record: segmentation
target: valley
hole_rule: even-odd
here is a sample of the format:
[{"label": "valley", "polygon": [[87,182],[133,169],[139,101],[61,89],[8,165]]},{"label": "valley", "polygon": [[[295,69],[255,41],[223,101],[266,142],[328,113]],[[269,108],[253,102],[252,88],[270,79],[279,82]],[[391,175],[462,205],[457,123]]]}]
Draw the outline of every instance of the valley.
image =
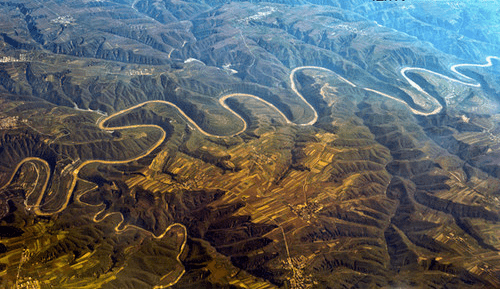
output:
[{"label": "valley", "polygon": [[[500,217],[499,121],[498,40],[494,31],[473,38],[466,21],[473,15],[482,15],[475,25],[495,31],[493,12],[480,3],[451,8],[442,2],[416,7],[410,2],[378,3],[370,1],[211,1],[185,0],[27,1],[0,2],[0,214],[0,287],[15,288],[489,288],[500,287],[500,240],[496,234]],[[435,11],[448,11],[460,28]]]},{"label": "valley", "polygon": [[[225,136],[212,134],[205,131],[180,108],[172,102],[157,100],[152,100],[131,107],[115,113],[104,118],[99,119],[97,125],[99,129],[112,132],[117,131],[138,128],[153,128],[161,131],[161,137],[148,149],[132,159],[122,160],[89,160],[81,162],[77,165],[73,163],[68,165],[64,170],[72,171],[71,173],[73,177],[63,204],[60,208],[52,212],[44,212],[40,210],[42,197],[45,192],[44,188],[41,195],[36,203],[31,206],[38,215],[44,215],[58,213],[65,209],[71,197],[77,181],[79,172],[86,165],[96,162],[104,164],[116,164],[129,163],[142,158],[148,155],[162,144],[166,138],[166,132],[162,127],[155,125],[141,124],[122,126],[108,127],[104,125],[108,120],[148,104],[163,104],[174,107],[179,114],[199,132],[208,137],[213,137],[220,138]],[[237,96],[251,97],[260,101],[278,112],[288,125],[293,123],[275,106],[271,103],[254,95],[237,93],[222,96],[219,100],[220,105],[232,113],[242,121],[244,127],[239,131],[229,136],[235,136],[245,131],[248,125],[244,118],[228,106],[225,102],[229,98]],[[302,125],[313,125],[318,119],[318,113],[296,88],[294,76],[295,72],[302,69],[319,70],[335,74],[340,80],[345,82],[354,87],[357,87],[353,83],[325,68],[311,66],[294,68],[290,74],[291,88],[304,103],[306,107],[312,110],[314,114],[314,118],[307,123]],[[456,82],[465,85],[471,85],[479,88],[481,84],[473,84],[467,83],[424,69],[406,67],[401,70],[401,73],[409,83],[418,91],[434,101],[439,105],[438,101],[433,98],[417,84],[406,76],[406,71],[417,70],[426,72],[444,78],[448,81]],[[465,66],[470,66],[487,67],[492,65],[491,56],[487,58],[488,63],[484,65],[460,64],[454,65],[451,70],[460,76],[467,77],[456,71],[456,67]],[[373,92],[382,96],[407,104],[397,98],[376,90],[368,88],[362,88],[368,91]],[[430,115],[438,113],[442,107],[435,108],[432,112],[425,113],[409,107],[414,114],[423,115]],[[23,163],[39,159],[30,157],[22,160],[14,170],[11,179],[4,187],[8,185],[17,171]],[[43,187],[47,186],[48,179]],[[499,59],[497,56],[492,58]]]}]

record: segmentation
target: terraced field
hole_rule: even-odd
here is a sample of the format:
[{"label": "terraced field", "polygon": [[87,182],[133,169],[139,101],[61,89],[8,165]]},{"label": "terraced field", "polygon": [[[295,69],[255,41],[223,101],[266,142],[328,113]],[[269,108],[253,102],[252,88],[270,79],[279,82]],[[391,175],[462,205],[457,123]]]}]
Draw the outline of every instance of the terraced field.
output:
[{"label": "terraced field", "polygon": [[[496,234],[500,217],[498,63],[498,39],[493,12],[478,3],[450,8],[448,3],[427,3],[420,8],[408,2],[319,1],[280,3],[253,1],[104,1],[0,1],[0,213],[0,287],[13,288],[346,288],[499,288],[500,240]],[[465,22],[478,15],[475,31]]]}]

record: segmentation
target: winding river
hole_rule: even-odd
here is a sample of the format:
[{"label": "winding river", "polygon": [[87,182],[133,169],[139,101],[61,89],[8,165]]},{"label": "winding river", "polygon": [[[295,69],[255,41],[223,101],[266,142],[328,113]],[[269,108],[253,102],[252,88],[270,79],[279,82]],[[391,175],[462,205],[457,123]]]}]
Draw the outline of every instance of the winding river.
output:
[{"label": "winding river", "polygon": [[[425,72],[438,77],[463,85],[475,87],[480,87],[480,84],[473,79],[457,71],[457,68],[464,67],[487,67],[492,66],[492,59],[500,60],[500,58],[495,56],[488,56],[485,64],[458,64],[451,66],[450,70],[463,80],[455,79],[433,71],[422,68],[412,67],[404,67],[399,71],[404,78],[411,86],[433,102],[434,106],[433,110],[429,112],[420,111],[411,107],[405,102],[398,98],[377,90],[364,87],[360,87],[332,71],[325,68],[313,66],[303,66],[295,68],[291,71],[289,76],[291,89],[301,100],[306,108],[313,112],[313,116],[311,120],[306,123],[298,124],[288,119],[286,115],[273,104],[255,95],[240,93],[235,93],[222,96],[219,100],[220,105],[237,117],[242,124],[242,128],[237,132],[230,135],[216,135],[205,131],[179,107],[175,104],[171,102],[160,100],[147,101],[128,108],[101,119],[98,122],[98,126],[101,130],[108,131],[124,130],[134,128],[153,128],[161,131],[161,137],[147,150],[133,158],[125,160],[87,160],[80,163],[72,172],[72,180],[64,201],[59,209],[48,212],[41,209],[41,204],[45,192],[41,192],[34,205],[31,206],[36,214],[44,216],[59,213],[67,207],[79,178],[78,176],[81,169],[88,165],[93,163],[110,164],[125,164],[142,158],[148,155],[163,143],[166,137],[166,132],[160,126],[151,124],[144,124],[112,127],[104,126],[108,121],[113,118],[151,103],[165,104],[176,109],[181,116],[201,133],[208,137],[223,138],[232,137],[242,133],[247,129],[247,123],[244,118],[228,106],[226,102],[229,98],[236,97],[249,97],[260,101],[274,110],[282,117],[287,124],[291,125],[310,126],[315,124],[318,119],[318,114],[316,110],[298,90],[296,86],[295,75],[297,71],[309,69],[310,70],[318,70],[333,74],[340,80],[353,87],[357,87],[366,91],[373,92],[382,96],[405,104],[414,114],[423,115],[432,115],[438,113],[443,109],[439,102],[416,83],[409,78],[406,73],[412,71]],[[22,165],[31,161],[38,161],[44,163],[48,168],[47,161],[38,158],[30,157],[22,160],[15,168],[10,179],[0,190],[6,188],[13,179],[16,173]],[[46,189],[49,178],[45,178],[42,190]]]},{"label": "winding river", "polygon": [[[313,118],[307,123],[298,124],[288,119],[286,115],[273,104],[255,95],[240,93],[229,94],[221,97],[219,101],[220,105],[238,118],[243,127],[237,132],[229,136],[215,135],[205,131],[179,107],[173,103],[161,100],[152,100],[128,108],[106,117],[101,117],[98,122],[98,126],[101,130],[108,131],[124,130],[134,128],[152,128],[161,130],[161,137],[147,150],[133,158],[119,161],[105,160],[87,160],[82,162],[71,172],[72,180],[62,205],[58,210],[48,212],[41,209],[43,199],[49,182],[50,168],[46,160],[35,157],[28,157],[18,163],[8,181],[0,190],[5,189],[13,180],[17,172],[24,164],[31,163],[34,167],[37,175],[33,189],[27,193],[26,200],[39,189],[38,195],[34,205],[27,204],[27,209],[33,209],[37,215],[45,216],[59,213],[65,209],[69,203],[79,178],[78,176],[81,169],[92,163],[111,164],[122,164],[132,162],[148,155],[165,141],[166,133],[160,126],[149,124],[132,125],[115,127],[104,126],[108,121],[115,117],[141,107],[150,103],[164,104],[175,108],[183,118],[205,136],[219,138],[233,137],[247,130],[247,123],[244,118],[228,106],[225,102],[231,97],[249,97],[260,101],[277,112],[285,121],[289,125],[312,126],[317,122],[319,116],[316,110],[298,90],[295,81],[296,71],[308,69],[318,70],[333,74],[340,80],[353,87],[359,88],[405,104],[414,114],[423,115],[431,115],[439,113],[442,109],[441,104],[421,87],[409,78],[406,73],[412,71],[425,72],[458,84],[475,87],[480,87],[480,83],[456,70],[461,67],[487,67],[492,66],[492,59],[500,60],[500,57],[488,56],[485,64],[458,64],[451,66],[450,70],[461,79],[455,79],[439,73],[422,68],[412,67],[401,68],[400,72],[408,84],[421,93],[433,103],[434,109],[429,112],[420,111],[411,107],[405,102],[398,98],[374,89],[358,86],[329,69],[313,66],[305,66],[294,68],[289,75],[291,88],[304,104],[305,107],[313,112]],[[179,223],[173,223],[159,237],[153,234],[153,238],[161,238],[174,227],[180,227],[183,231],[183,241],[175,261],[182,265],[180,257],[185,247],[187,239],[186,227]],[[166,288],[176,283],[184,275],[185,271],[182,266],[179,272],[171,272],[163,278],[172,277],[172,281],[165,285],[157,285],[154,289]],[[46,176],[40,180],[40,171],[36,163],[44,167]],[[132,225],[120,230],[121,221],[115,228],[118,233],[131,227],[144,230]],[[94,215],[94,222],[100,222],[110,214],[107,214],[98,221]],[[42,187],[38,182],[43,182]],[[170,276],[171,273],[178,276]]]}]

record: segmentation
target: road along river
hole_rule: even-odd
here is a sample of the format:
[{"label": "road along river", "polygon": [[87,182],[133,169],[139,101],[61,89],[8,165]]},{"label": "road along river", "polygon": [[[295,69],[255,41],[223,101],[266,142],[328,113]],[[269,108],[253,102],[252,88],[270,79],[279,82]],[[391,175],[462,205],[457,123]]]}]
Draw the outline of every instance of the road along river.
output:
[{"label": "road along river", "polygon": [[[247,128],[247,124],[243,117],[229,107],[226,103],[227,99],[234,97],[248,97],[253,98],[262,102],[273,109],[284,119],[287,124],[291,125],[310,126],[315,124],[318,119],[318,114],[316,110],[298,90],[296,86],[295,75],[297,71],[309,69],[322,71],[333,74],[339,79],[353,87],[357,87],[364,90],[376,93],[382,96],[405,104],[414,114],[425,115],[431,115],[439,113],[442,107],[436,99],[430,95],[421,87],[405,74],[410,71],[416,71],[425,72],[459,84],[476,87],[480,87],[479,83],[457,71],[458,67],[487,67],[492,66],[492,59],[500,60],[500,58],[488,55],[486,64],[458,64],[451,66],[450,70],[456,74],[459,78],[466,79],[467,82],[458,79],[454,79],[439,73],[422,68],[412,67],[401,68],[400,73],[411,86],[423,94],[434,103],[435,108],[430,112],[423,112],[411,107],[403,100],[380,91],[369,88],[360,87],[332,71],[325,68],[314,66],[303,66],[295,68],[289,74],[291,88],[294,92],[302,101],[305,107],[313,112],[313,117],[308,123],[298,124],[288,119],[286,115],[273,104],[255,95],[240,93],[235,93],[222,96],[218,101],[221,106],[236,116],[242,123],[242,128],[237,132],[231,135],[216,135],[205,131],[179,107],[174,103],[162,100],[157,100],[147,101],[128,108],[101,119],[98,122],[98,127],[105,131],[111,131],[124,130],[134,128],[153,128],[161,131],[161,137],[147,150],[133,158],[125,160],[86,160],[79,164],[72,172],[72,180],[64,201],[59,209],[48,212],[41,210],[41,203],[45,192],[41,192],[35,203],[32,207],[37,215],[50,215],[59,213],[65,209],[70,201],[77,182],[80,170],[87,165],[94,163],[109,164],[123,164],[138,160],[148,155],[163,143],[166,137],[166,132],[159,126],[151,124],[145,124],[111,127],[104,126],[108,121],[113,118],[151,103],[165,104],[176,109],[181,116],[201,133],[208,137],[223,138],[235,136],[244,132]],[[12,180],[22,164],[31,160],[43,161],[46,165],[46,161],[36,158],[25,158],[15,168],[9,181],[0,190],[5,188]],[[45,190],[48,185],[46,183],[41,187]],[[48,182],[48,177],[43,181]]]}]

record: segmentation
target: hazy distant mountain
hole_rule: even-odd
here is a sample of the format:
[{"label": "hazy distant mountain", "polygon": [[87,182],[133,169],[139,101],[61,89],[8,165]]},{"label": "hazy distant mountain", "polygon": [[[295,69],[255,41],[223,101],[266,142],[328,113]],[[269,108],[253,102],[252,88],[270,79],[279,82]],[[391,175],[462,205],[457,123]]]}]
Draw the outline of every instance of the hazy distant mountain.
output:
[{"label": "hazy distant mountain", "polygon": [[85,0],[0,0],[0,284],[7,288],[457,288],[500,288],[500,192],[499,95],[500,1],[351,1]]}]

